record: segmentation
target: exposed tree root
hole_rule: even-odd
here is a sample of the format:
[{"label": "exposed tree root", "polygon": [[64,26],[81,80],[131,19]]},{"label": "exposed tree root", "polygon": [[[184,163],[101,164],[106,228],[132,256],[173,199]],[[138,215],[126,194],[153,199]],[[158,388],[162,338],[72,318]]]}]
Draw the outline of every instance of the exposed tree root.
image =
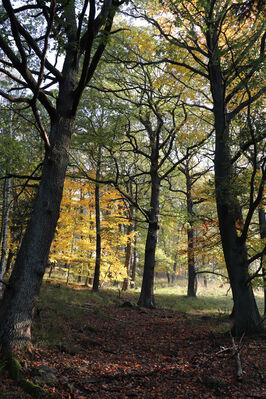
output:
[{"label": "exposed tree root", "polygon": [[5,356],[0,363],[0,374],[7,370],[10,376],[24,391],[26,393],[30,394],[32,397],[37,399],[42,398],[49,398],[49,394],[43,389],[39,386],[30,381],[29,381],[24,378],[23,369],[18,359],[13,356]]}]

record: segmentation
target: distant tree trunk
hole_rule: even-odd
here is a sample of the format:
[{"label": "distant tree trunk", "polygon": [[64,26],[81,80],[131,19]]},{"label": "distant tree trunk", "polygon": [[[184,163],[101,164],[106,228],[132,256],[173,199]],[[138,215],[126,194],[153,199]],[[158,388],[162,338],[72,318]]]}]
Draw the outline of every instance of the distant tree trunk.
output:
[{"label": "distant tree trunk", "polygon": [[122,289],[124,291],[128,290],[129,286],[129,275],[131,259],[132,251],[132,237],[130,236],[133,230],[132,217],[133,219],[133,211],[132,206],[130,206],[128,211],[129,215],[128,221],[129,223],[127,227],[127,233],[128,237],[127,240],[125,262],[126,276],[124,279]]},{"label": "distant tree trunk", "polygon": [[[258,209],[259,214],[259,218],[260,234],[261,239],[265,239],[266,237],[266,222],[265,211],[262,207]],[[264,298],[264,315],[266,315],[266,277],[265,272],[266,274],[266,268],[264,262],[264,257],[262,254],[261,259],[261,264],[265,266],[263,268],[262,266],[263,280]]]},{"label": "distant tree trunk", "polygon": [[204,275],[203,279],[204,277],[204,286],[207,290],[208,286],[208,281],[206,276]]},{"label": "distant tree trunk", "polygon": [[66,284],[68,287],[70,276],[70,272],[71,264],[69,263],[67,264],[66,262],[65,267],[67,267],[66,280]]},{"label": "distant tree trunk", "polygon": [[[71,257],[74,251],[74,246],[76,234],[77,223],[78,217],[78,207],[76,207],[74,221],[73,231],[72,235],[71,246],[71,251],[70,249]],[[67,266],[67,276],[66,285],[70,284],[69,283],[70,277],[71,263],[68,263]]]},{"label": "distant tree trunk", "polygon": [[52,273],[54,268],[54,263],[52,262],[50,266],[49,273],[48,277],[49,276],[50,279],[52,277]]},{"label": "distant tree trunk", "polygon": [[[96,183],[95,188],[95,210],[96,232],[96,253],[95,266],[93,284],[92,291],[97,292],[99,289],[100,274],[101,252],[101,237],[100,216],[100,188],[98,183]],[[100,176],[101,154],[101,150],[99,149],[98,159],[96,171],[96,180],[99,180]]]},{"label": "distant tree trunk", "polygon": [[132,266],[131,273],[131,283],[135,286],[136,279],[136,275],[137,257],[137,247],[138,237],[136,232],[137,230],[137,223],[135,220],[134,225],[134,230],[135,232],[134,241],[133,258],[131,266]]},{"label": "distant tree trunk", "polygon": [[147,236],[146,240],[145,251],[144,270],[140,297],[138,301],[138,305],[141,306],[151,308],[155,307],[154,292],[154,278],[155,260],[155,256],[157,241],[159,226],[158,222],[159,210],[160,181],[157,171],[157,167],[156,166],[151,169],[151,196],[149,218],[149,223]]},{"label": "distant tree trunk", "polygon": [[80,285],[82,281],[83,268],[83,264],[82,264],[79,270],[78,280],[77,278],[77,280]]},{"label": "distant tree trunk", "polygon": [[188,228],[187,230],[188,246],[188,254],[187,252],[188,260],[188,283],[187,296],[190,297],[196,297],[197,287],[197,276],[195,268],[194,244],[194,229],[192,228]]},{"label": "distant tree trunk", "polygon": [[215,165],[215,186],[218,217],[224,256],[231,285],[234,303],[234,325],[232,330],[234,335],[241,335],[256,329],[261,320],[251,285],[246,283],[249,277],[248,268],[248,257],[245,243],[238,236],[236,228],[236,222],[241,216],[240,206],[236,197],[233,185],[233,174],[229,146],[229,127],[226,115],[225,102],[225,85],[216,51],[217,39],[217,32],[207,31],[207,37],[208,47],[210,52],[209,73],[213,103],[214,120],[216,137],[214,167]]},{"label": "distant tree trunk", "polygon": [[[8,230],[8,226],[10,210],[10,201],[11,183],[11,179],[9,178],[5,180],[3,194],[4,204],[3,202],[2,223],[2,234],[1,249],[0,270],[0,280],[2,280],[5,273],[6,268],[7,256],[7,246]],[[1,289],[2,285],[0,282],[0,287]]]},{"label": "distant tree trunk", "polygon": [[173,283],[174,283],[176,279],[177,263],[177,254],[175,254],[174,262],[173,267],[172,282]]}]

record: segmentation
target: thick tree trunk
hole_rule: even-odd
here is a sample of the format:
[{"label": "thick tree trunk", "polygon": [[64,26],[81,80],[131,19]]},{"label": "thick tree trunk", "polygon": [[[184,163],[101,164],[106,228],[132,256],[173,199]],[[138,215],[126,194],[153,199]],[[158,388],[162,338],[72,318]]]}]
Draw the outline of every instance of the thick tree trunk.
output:
[{"label": "thick tree trunk", "polygon": [[141,292],[140,297],[138,301],[138,305],[141,306],[151,308],[155,307],[154,292],[154,278],[155,260],[155,256],[157,241],[159,226],[158,222],[159,212],[160,181],[158,175],[156,167],[151,171],[151,196],[149,218],[149,224],[146,242],[145,250],[144,271],[143,275]]},{"label": "thick tree trunk", "polygon": [[188,271],[188,282],[187,297],[196,297],[197,285],[197,278],[195,266],[194,245],[194,239],[193,216],[193,209],[192,190],[192,186],[188,162],[185,169],[186,180],[187,200],[187,210],[189,221],[190,227],[187,228],[187,249]]},{"label": "thick tree trunk", "polygon": [[[219,63],[215,59],[210,61],[209,66],[209,72],[214,108],[215,129],[216,135],[215,158],[215,181],[216,199],[220,232],[225,260],[233,295],[234,305],[234,320],[233,333],[236,335],[242,335],[256,329],[260,321],[260,316],[254,296],[251,285],[246,283],[248,276],[248,258],[245,243],[238,237],[236,227],[236,222],[241,216],[241,212],[239,204],[235,194],[229,147],[229,127],[226,118],[226,113],[224,100],[225,94],[225,88]],[[215,44],[208,42],[209,48],[214,51]],[[214,36],[212,41],[217,42]]]},{"label": "thick tree trunk", "polygon": [[[265,239],[266,237],[266,223],[265,210],[261,207],[258,212],[259,212],[259,217],[260,235],[261,239]],[[264,261],[264,257],[262,254],[261,261],[262,265],[263,280],[264,298],[264,315],[266,315],[266,274],[265,276],[266,271],[266,267]]]},{"label": "thick tree trunk", "polygon": [[[95,266],[93,284],[92,290],[96,293],[99,289],[100,274],[101,252],[101,239],[100,218],[100,189],[99,184],[96,183],[95,190],[95,209],[96,231],[96,253]],[[100,177],[100,161],[99,159],[97,166],[96,175],[96,176],[97,181]]]},{"label": "thick tree trunk", "polygon": [[31,332],[32,314],[36,299],[38,297],[41,284],[46,265],[50,247],[58,219],[66,169],[68,162],[68,151],[75,118],[61,117],[52,123],[50,139],[51,147],[46,153],[44,161],[41,180],[32,215],[28,225],[7,287],[5,291],[0,311],[0,343],[2,347],[2,351],[8,352],[12,351],[17,352],[30,345],[31,337]]}]

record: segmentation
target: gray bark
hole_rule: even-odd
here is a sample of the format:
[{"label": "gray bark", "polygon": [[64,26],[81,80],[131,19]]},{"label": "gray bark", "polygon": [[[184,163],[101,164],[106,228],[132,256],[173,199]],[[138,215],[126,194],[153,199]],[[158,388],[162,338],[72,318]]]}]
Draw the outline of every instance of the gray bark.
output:
[{"label": "gray bark", "polygon": [[[100,215],[100,188],[98,183],[96,183],[95,188],[95,211],[96,233],[96,253],[95,266],[93,284],[92,290],[96,293],[99,289],[100,274],[101,254],[101,236]],[[100,180],[100,166],[101,162],[100,157],[100,149],[99,152],[99,157],[96,170],[96,180]]]},{"label": "gray bark", "polygon": [[[10,209],[11,184],[11,179],[9,178],[5,180],[3,196],[4,200],[3,206],[2,219],[3,223],[2,224],[2,234],[1,249],[0,270],[0,280],[2,280],[5,273],[6,268],[7,256],[7,244],[8,232],[8,228]],[[0,283],[0,290],[2,287],[2,283]]]},{"label": "gray bark", "polygon": [[149,218],[149,222],[148,231],[147,235],[145,248],[144,269],[141,291],[140,297],[138,301],[138,305],[141,306],[151,308],[155,307],[154,292],[154,279],[155,261],[155,257],[157,242],[159,226],[158,222],[159,212],[160,179],[158,178],[157,167],[151,171],[151,196]]},{"label": "gray bark", "polygon": [[[45,93],[39,86],[30,72],[26,52],[21,42],[25,43],[24,27],[20,27],[10,1],[6,0],[2,1],[8,18],[15,21],[12,25],[12,30],[16,36],[16,43],[19,49],[16,55],[0,33],[0,46],[25,81],[25,86],[29,88],[46,109],[50,118],[50,134],[48,139],[46,132],[41,129],[46,151],[43,164],[42,175],[33,211],[20,247],[10,279],[1,304],[0,313],[0,344],[3,352],[20,352],[30,347],[32,315],[36,300],[38,296],[59,214],[65,176],[69,158],[69,151],[71,138],[74,128],[76,112],[83,90],[93,75],[107,43],[101,40],[94,54],[92,54],[92,45],[102,25],[106,23],[105,30],[106,35],[110,32],[115,11],[114,3],[109,0],[104,1],[99,15],[95,18],[94,9],[95,2],[91,2],[89,23],[82,21],[82,14],[79,21],[86,23],[86,32],[82,35],[77,23],[75,2],[69,2],[64,9],[64,23],[62,27],[65,31],[67,39],[63,69],[61,74],[47,60],[43,60],[46,67],[54,74],[55,82],[60,83],[55,107],[49,100]],[[42,52],[28,31],[27,36],[32,44],[32,51],[38,57]],[[80,62],[82,54],[84,55],[82,66]],[[34,115],[37,119],[37,111]]]}]

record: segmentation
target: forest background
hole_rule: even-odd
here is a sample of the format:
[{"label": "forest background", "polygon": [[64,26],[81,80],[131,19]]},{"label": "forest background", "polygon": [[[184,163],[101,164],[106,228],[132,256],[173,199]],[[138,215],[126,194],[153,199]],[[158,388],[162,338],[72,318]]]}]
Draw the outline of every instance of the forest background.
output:
[{"label": "forest background", "polygon": [[138,303],[142,307],[152,308],[156,306],[154,298],[154,275],[166,275],[170,283],[179,275],[188,276],[187,295],[196,297],[198,276],[205,275],[205,285],[213,277],[230,283],[233,296],[233,334],[241,336],[262,327],[262,320],[253,292],[254,286],[265,290],[265,269],[263,258],[265,251],[265,138],[263,111],[264,12],[261,2],[202,1],[133,3],[113,2],[58,2],[40,3],[32,0],[22,7],[6,0],[1,4],[1,24],[3,28],[0,38],[1,58],[1,188],[1,280],[5,289],[0,312],[0,339],[2,350],[9,355],[30,347],[32,314],[45,270],[49,273],[85,284],[91,284],[94,291],[107,284],[120,284],[122,290],[142,285]]}]

